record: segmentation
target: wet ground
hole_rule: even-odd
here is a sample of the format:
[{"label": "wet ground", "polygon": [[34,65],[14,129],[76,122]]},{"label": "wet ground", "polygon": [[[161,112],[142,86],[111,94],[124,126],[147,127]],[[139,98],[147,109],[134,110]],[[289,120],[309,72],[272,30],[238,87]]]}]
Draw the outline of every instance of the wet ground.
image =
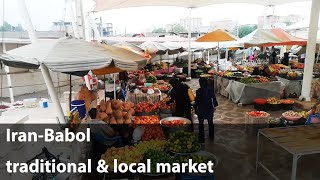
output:
[{"label": "wet ground", "polygon": [[[274,179],[260,167],[256,173],[256,166],[255,168],[257,136],[255,132],[249,126],[249,130],[246,130],[245,123],[245,112],[253,110],[253,106],[239,106],[226,98],[218,95],[217,98],[219,105],[214,115],[215,131],[215,140],[211,142],[208,138],[208,132],[206,132],[206,138],[205,149],[211,152],[217,156],[219,160],[219,163],[216,169],[215,178],[225,180],[270,180]],[[262,138],[261,149],[262,150],[261,157],[265,165],[281,179],[290,179],[291,172],[292,156],[287,152],[264,138]],[[302,156],[298,162],[298,167],[297,180],[320,180],[320,174],[319,168],[320,162],[320,154],[316,155]],[[197,81],[194,80],[188,83],[194,90],[198,88]],[[281,111],[270,112],[272,117],[280,117]]]}]

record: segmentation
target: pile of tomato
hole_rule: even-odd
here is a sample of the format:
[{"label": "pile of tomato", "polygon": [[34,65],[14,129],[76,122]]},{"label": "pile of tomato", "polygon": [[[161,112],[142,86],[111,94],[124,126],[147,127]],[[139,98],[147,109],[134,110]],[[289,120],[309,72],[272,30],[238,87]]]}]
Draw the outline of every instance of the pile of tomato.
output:
[{"label": "pile of tomato", "polygon": [[187,124],[187,122],[182,120],[169,120],[171,121],[167,120],[169,121],[163,121],[162,123],[163,125],[172,127],[183,126]]},{"label": "pile of tomato", "polygon": [[138,103],[135,108],[135,111],[138,112],[147,112],[147,113],[157,110],[159,108],[159,104],[157,103],[151,104],[153,103],[145,102],[144,101],[139,103]]},{"label": "pile of tomato", "polygon": [[250,111],[252,112],[247,112],[248,115],[252,117],[267,117],[269,114],[263,111]]},{"label": "pile of tomato", "polygon": [[155,124],[159,124],[159,120],[158,116],[136,116],[134,119],[134,124],[141,125],[148,125]]},{"label": "pile of tomato", "polygon": [[157,140],[165,140],[165,135],[163,131],[161,126],[159,125],[145,125],[144,128],[145,126],[144,130],[145,129],[144,133],[142,137],[142,141]]}]

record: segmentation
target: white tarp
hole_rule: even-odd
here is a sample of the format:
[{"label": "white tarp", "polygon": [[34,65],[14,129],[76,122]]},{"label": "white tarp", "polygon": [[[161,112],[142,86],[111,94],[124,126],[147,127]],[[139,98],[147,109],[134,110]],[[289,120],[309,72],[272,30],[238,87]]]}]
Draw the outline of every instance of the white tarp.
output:
[{"label": "white tarp", "polygon": [[115,9],[126,8],[134,7],[151,6],[172,6],[190,8],[196,8],[210,5],[214,4],[233,3],[242,3],[255,4],[267,6],[268,5],[277,5],[281,4],[297,2],[304,1],[309,1],[307,0],[128,0],[119,2],[119,0],[95,0],[96,4],[96,6],[95,11],[99,11]]}]

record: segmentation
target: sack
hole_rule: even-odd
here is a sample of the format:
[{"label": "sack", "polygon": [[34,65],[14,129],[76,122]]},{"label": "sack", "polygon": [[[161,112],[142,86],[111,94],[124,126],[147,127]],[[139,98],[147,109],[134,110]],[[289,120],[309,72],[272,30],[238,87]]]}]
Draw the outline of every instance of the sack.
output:
[{"label": "sack", "polygon": [[188,94],[190,101],[191,102],[195,101],[195,97],[191,88],[188,89]]}]

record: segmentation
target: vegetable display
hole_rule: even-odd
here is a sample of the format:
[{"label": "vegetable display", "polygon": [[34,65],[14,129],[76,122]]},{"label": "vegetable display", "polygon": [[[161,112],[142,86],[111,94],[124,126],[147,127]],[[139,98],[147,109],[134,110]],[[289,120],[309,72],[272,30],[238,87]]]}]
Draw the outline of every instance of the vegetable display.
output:
[{"label": "vegetable display", "polygon": [[167,153],[162,151],[156,150],[148,150],[144,155],[144,162],[146,163],[148,158],[149,159],[151,160],[151,172],[152,174],[156,174],[156,167],[157,163],[167,163],[172,164],[174,162],[170,155]]},{"label": "vegetable display", "polygon": [[134,119],[134,124],[141,125],[155,124],[159,124],[159,120],[158,116],[136,116]]},{"label": "vegetable display", "polygon": [[179,132],[176,132],[169,138],[168,149],[173,152],[180,153],[192,153],[197,151],[200,149],[200,145],[198,142],[196,137],[193,133],[181,131],[177,131]]},{"label": "vegetable display", "polygon": [[287,111],[282,114],[282,115],[285,119],[294,121],[297,120],[301,119],[302,115],[301,117],[300,113],[293,111]]},{"label": "vegetable display", "polygon": [[157,78],[155,76],[151,75],[147,77],[146,78],[146,83],[156,83],[157,82]]},{"label": "vegetable display", "polygon": [[278,99],[274,97],[270,97],[272,98],[268,98],[267,101],[268,104],[281,104],[281,101]]},{"label": "vegetable display", "polygon": [[148,125],[143,127],[146,127],[143,129],[145,129],[141,139],[142,141],[157,140],[165,140],[165,135],[163,129],[162,130],[161,126],[157,125]]},{"label": "vegetable display", "polygon": [[247,112],[247,116],[248,114],[249,116],[259,118],[264,117],[268,117],[269,115],[269,114],[263,111],[250,111],[252,112]]},{"label": "vegetable display", "polygon": [[100,101],[100,104],[97,109],[97,114],[96,119],[99,119],[104,121],[109,124],[131,124],[133,115],[135,114],[134,105],[132,102],[123,102],[119,100],[110,100],[106,102],[104,100]]},{"label": "vegetable display", "polygon": [[147,112],[147,113],[157,110],[159,107],[160,106],[156,103],[153,104],[148,102],[143,101],[143,102],[138,103],[136,106],[135,111],[140,113],[143,112]]}]

